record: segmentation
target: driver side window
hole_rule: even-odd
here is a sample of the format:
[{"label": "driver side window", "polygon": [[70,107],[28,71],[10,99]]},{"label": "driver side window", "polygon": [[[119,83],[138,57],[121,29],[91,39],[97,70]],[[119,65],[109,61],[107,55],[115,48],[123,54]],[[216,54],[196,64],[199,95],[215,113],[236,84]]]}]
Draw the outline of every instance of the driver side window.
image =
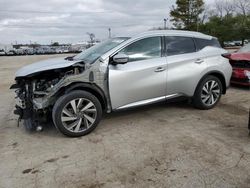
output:
[{"label": "driver side window", "polygon": [[119,53],[123,53],[129,56],[129,62],[144,60],[156,58],[161,57],[161,37],[150,37],[148,38],[142,39],[133,43],[129,45],[119,52]]}]

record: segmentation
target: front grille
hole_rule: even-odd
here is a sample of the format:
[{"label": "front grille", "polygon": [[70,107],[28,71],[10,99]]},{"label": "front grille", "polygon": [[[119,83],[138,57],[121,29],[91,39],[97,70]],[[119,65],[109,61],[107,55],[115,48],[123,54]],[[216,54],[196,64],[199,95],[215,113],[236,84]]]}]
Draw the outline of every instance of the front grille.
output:
[{"label": "front grille", "polygon": [[242,78],[244,79],[240,78],[236,78],[232,77],[231,80],[231,81],[238,82],[246,83],[250,83],[250,80],[247,78]]}]

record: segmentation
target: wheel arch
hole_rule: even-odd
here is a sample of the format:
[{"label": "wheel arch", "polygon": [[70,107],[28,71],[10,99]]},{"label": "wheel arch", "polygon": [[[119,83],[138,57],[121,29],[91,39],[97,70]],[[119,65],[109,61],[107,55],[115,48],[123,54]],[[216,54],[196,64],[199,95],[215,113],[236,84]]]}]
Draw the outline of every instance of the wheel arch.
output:
[{"label": "wheel arch", "polygon": [[88,92],[94,95],[100,102],[103,109],[106,110],[107,106],[107,100],[105,95],[101,88],[96,85],[97,84],[81,82],[76,82],[62,88],[57,92],[57,98],[72,91],[79,90],[83,90]]},{"label": "wheel arch", "polygon": [[198,83],[195,90],[195,92],[197,88],[202,81],[204,79],[208,76],[211,75],[216,77],[221,81],[222,87],[222,94],[226,94],[227,87],[226,86],[226,81],[225,77],[222,72],[218,71],[211,71],[209,72],[204,75],[203,76]]}]

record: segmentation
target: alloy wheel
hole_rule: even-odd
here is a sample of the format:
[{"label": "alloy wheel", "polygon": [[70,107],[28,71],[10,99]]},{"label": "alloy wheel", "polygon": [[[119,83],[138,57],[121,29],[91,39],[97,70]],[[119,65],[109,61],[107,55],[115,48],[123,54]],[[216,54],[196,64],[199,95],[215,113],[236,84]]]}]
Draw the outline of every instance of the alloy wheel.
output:
[{"label": "alloy wheel", "polygon": [[82,132],[87,130],[93,125],[96,120],[97,115],[97,111],[96,107],[93,102],[85,98],[77,98],[79,99],[74,99],[65,105],[62,111],[61,116],[61,120],[64,127],[70,131],[75,133]]},{"label": "alloy wheel", "polygon": [[204,104],[208,106],[212,106],[213,105],[217,102],[220,97],[221,93],[221,90],[219,84],[214,80],[211,80],[207,81],[204,85],[202,89],[201,95],[201,99]]}]

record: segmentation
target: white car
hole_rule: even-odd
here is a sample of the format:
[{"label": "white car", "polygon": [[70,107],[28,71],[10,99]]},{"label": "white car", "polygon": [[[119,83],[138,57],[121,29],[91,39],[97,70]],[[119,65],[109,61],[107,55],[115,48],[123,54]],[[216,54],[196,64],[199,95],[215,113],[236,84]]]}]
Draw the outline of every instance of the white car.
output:
[{"label": "white car", "polygon": [[0,55],[6,55],[5,51],[4,50],[0,50]]}]

